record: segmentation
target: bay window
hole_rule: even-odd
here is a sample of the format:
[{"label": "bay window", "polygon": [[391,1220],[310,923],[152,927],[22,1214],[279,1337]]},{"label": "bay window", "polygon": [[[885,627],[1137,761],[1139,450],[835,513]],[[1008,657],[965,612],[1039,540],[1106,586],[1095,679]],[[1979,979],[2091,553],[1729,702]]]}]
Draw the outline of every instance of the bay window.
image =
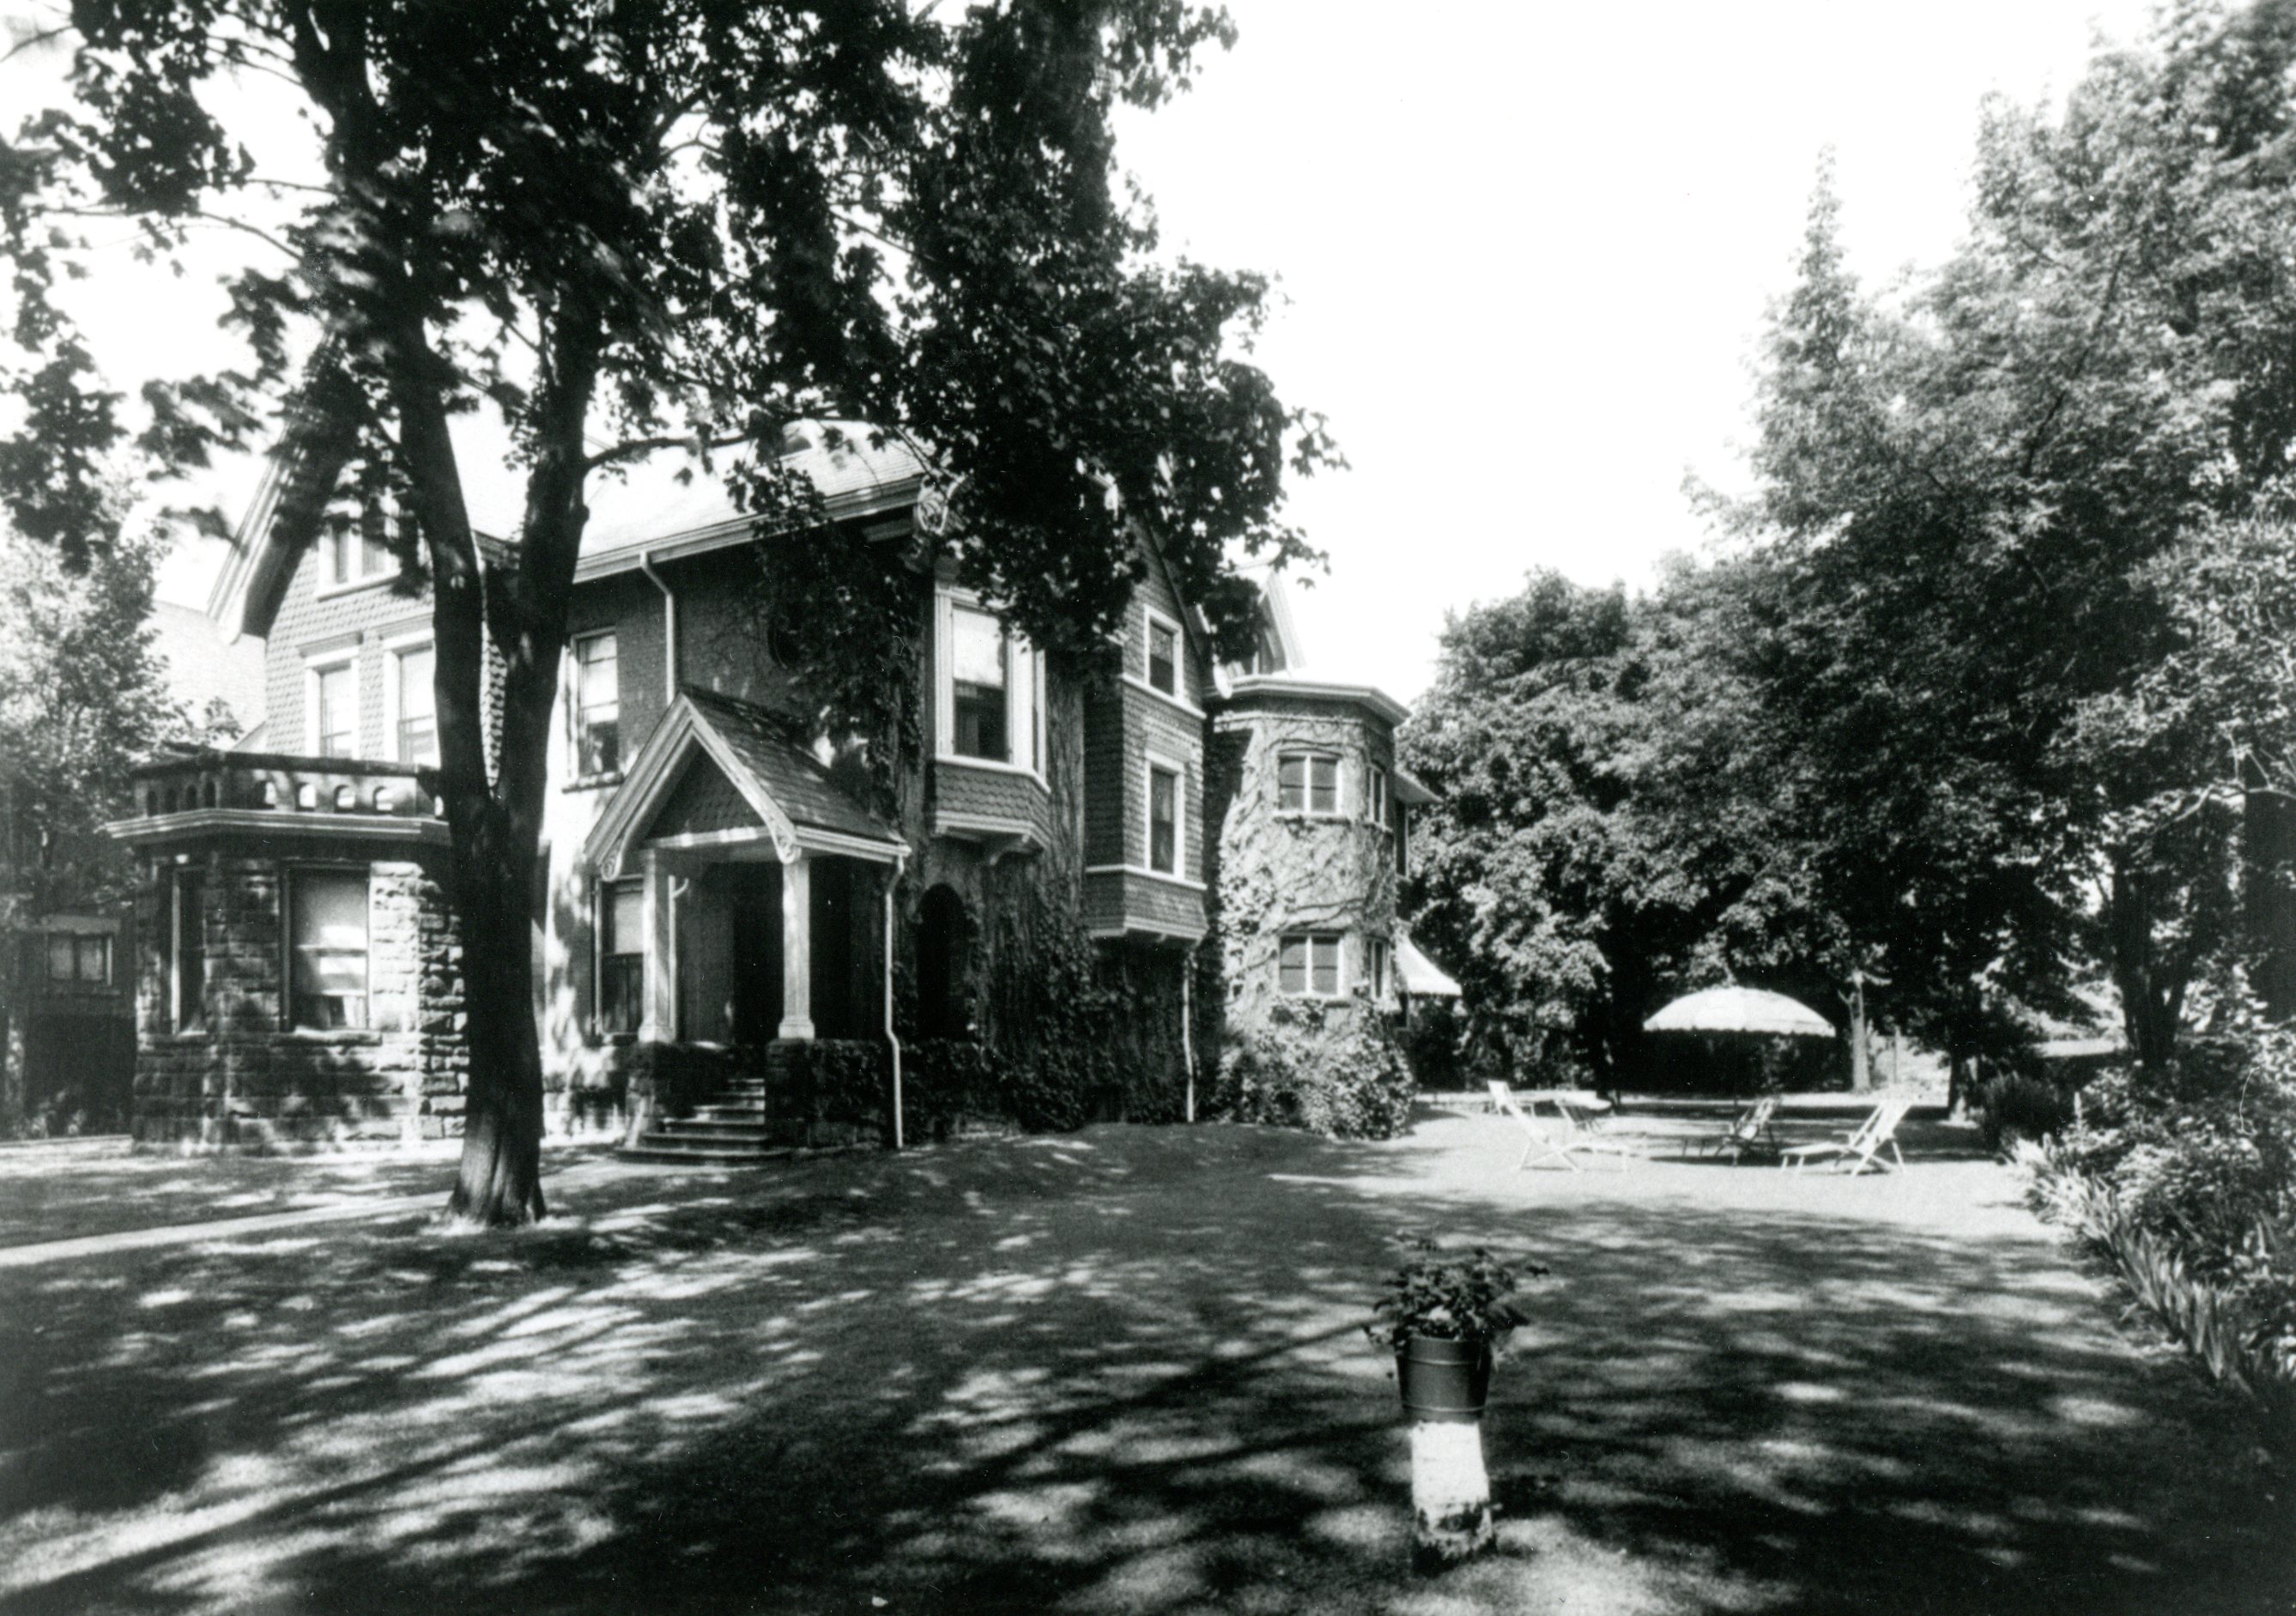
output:
[{"label": "bay window", "polygon": [[1339,811],[1339,760],[1334,755],[1292,751],[1278,755],[1278,810],[1325,816]]},{"label": "bay window", "polygon": [[329,1029],[364,1028],[368,1023],[368,878],[364,870],[296,870],[289,876],[291,1020],[297,1029]]},{"label": "bay window", "polygon": [[1341,936],[1328,933],[1292,933],[1279,938],[1278,973],[1280,991],[1288,996],[1338,997],[1341,991]]}]

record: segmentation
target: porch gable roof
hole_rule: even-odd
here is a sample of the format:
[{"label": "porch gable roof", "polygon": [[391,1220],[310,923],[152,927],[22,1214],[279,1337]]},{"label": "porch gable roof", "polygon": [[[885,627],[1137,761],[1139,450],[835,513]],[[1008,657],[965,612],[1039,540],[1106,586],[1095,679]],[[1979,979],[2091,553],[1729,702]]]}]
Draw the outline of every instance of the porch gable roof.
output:
[{"label": "porch gable roof", "polygon": [[758,831],[726,833],[745,839],[769,839],[779,858],[789,863],[806,852],[838,854],[890,862],[907,855],[907,845],[898,834],[849,796],[818,760],[783,735],[771,716],[748,703],[688,686],[653,729],[584,843],[580,861],[605,880],[621,876],[696,759],[704,758],[722,774],[758,819]]}]

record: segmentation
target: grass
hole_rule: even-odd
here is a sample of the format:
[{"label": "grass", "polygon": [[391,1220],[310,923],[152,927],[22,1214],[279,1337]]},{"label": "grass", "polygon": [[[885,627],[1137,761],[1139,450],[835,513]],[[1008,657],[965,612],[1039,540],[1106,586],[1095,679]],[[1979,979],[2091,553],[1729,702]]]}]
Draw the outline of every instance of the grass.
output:
[{"label": "grass", "polygon": [[[37,1611],[1063,1612],[2286,1612],[2296,1522],[2257,1484],[2241,1408],[2169,1355],[2121,1338],[2107,1298],[2017,1202],[2016,1183],[1954,1129],[1908,1129],[1910,1173],[1857,1179],[1663,1161],[1584,1175],[1513,1173],[1520,1145],[1497,1118],[1428,1114],[1405,1141],[1345,1146],[1258,1128],[1116,1128],[734,1172],[590,1169],[557,1197],[564,1217],[512,1237],[444,1237],[417,1221],[320,1227],[0,1273],[0,1609]],[[1406,1226],[1543,1258],[1557,1270],[1500,1369],[1486,1440],[1503,1517],[1501,1554],[1434,1581],[1408,1576],[1406,1452],[1388,1363],[1357,1328]]]}]

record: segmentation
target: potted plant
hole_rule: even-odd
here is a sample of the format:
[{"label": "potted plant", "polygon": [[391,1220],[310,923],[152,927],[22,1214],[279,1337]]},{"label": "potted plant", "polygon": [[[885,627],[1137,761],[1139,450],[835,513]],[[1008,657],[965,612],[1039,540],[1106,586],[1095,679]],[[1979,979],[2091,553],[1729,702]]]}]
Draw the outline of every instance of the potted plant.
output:
[{"label": "potted plant", "polygon": [[[1512,1301],[1518,1276],[1481,1246],[1449,1255],[1424,1236],[1411,1239],[1412,1256],[1397,1272],[1365,1329],[1370,1337],[1395,1351],[1403,1407],[1414,1422],[1479,1423],[1487,1399],[1494,1345],[1529,1319]],[[1549,1270],[1534,1262],[1523,1267],[1523,1277],[1544,1277]]]}]

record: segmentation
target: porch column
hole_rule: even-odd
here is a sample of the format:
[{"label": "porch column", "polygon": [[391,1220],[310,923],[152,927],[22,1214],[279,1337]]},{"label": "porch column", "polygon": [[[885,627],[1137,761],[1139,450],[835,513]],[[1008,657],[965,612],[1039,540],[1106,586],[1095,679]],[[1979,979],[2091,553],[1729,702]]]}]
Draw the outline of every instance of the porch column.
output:
[{"label": "porch column", "polygon": [[672,875],[657,849],[648,849],[644,851],[643,906],[645,933],[644,978],[644,1011],[639,1035],[646,1042],[672,1042],[677,1036],[677,1006],[675,900]]},{"label": "porch column", "polygon": [[810,1012],[810,894],[809,857],[800,849],[794,858],[782,866],[783,962],[783,1017],[777,1029],[780,1038],[810,1040],[816,1035]]}]

